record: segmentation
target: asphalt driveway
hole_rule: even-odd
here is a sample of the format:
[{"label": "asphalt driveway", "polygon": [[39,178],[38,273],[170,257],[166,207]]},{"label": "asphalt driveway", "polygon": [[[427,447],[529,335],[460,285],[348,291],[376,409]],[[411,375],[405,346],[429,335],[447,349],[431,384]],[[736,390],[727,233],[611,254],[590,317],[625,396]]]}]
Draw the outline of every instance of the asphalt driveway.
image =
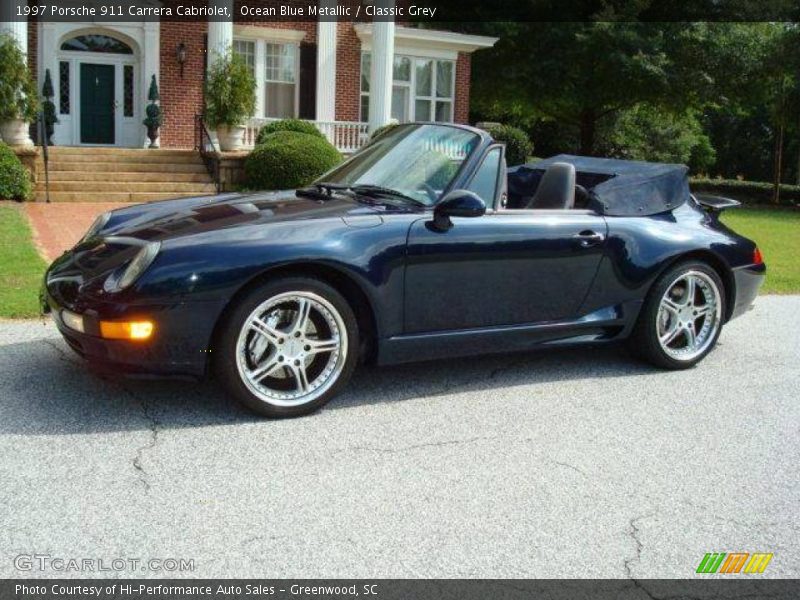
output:
[{"label": "asphalt driveway", "polygon": [[16,571],[16,555],[46,554],[56,558],[193,558],[197,577],[690,577],[706,551],[775,553],[763,576],[800,577],[800,297],[760,297],[756,310],[726,327],[719,346],[699,367],[685,372],[661,372],[630,360],[621,348],[583,349],[430,363],[360,371],[346,395],[313,417],[278,422],[261,420],[229,403],[213,385],[122,381],[90,374],[59,338],[52,325],[39,322],[0,322],[0,577],[66,575],[56,571]]}]

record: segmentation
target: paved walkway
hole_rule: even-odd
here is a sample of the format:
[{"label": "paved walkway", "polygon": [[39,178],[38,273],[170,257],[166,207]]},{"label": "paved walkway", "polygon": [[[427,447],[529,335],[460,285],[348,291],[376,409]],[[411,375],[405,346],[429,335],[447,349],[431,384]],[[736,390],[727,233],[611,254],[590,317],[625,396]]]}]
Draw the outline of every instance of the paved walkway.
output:
[{"label": "paved walkway", "polygon": [[103,212],[127,205],[119,203],[71,202],[69,203],[26,203],[24,207],[33,231],[34,241],[38,249],[48,262],[53,260],[80,240],[96,217]]}]

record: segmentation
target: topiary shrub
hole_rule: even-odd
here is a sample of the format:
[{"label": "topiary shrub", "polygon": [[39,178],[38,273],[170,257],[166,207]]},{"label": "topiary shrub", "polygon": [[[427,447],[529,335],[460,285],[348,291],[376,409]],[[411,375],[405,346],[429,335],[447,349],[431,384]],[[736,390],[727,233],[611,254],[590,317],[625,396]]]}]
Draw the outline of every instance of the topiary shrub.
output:
[{"label": "topiary shrub", "polygon": [[28,172],[11,149],[4,143],[0,142],[0,199],[9,200],[16,200],[23,201],[30,197],[32,188],[30,176]]},{"label": "topiary shrub", "polygon": [[499,124],[490,126],[487,129],[488,133],[492,136],[495,141],[505,143],[506,147],[506,161],[509,166],[513,166],[522,164],[526,162],[528,157],[533,153],[534,146],[528,136],[523,130],[513,126]]},{"label": "topiary shrub", "polygon": [[269,135],[250,153],[245,162],[245,171],[247,186],[253,189],[277,190],[297,188],[308,184],[333,167],[341,161],[341,155],[325,138],[294,131],[279,131]]},{"label": "topiary shrub", "polygon": [[256,145],[263,143],[267,136],[280,131],[290,131],[312,135],[317,137],[324,138],[323,134],[317,128],[313,123],[297,119],[285,119],[277,121],[271,122],[260,129],[256,141]]},{"label": "topiary shrub", "polygon": [[155,75],[153,73],[148,94],[148,100],[150,101],[145,110],[146,117],[143,121],[143,125],[147,128],[147,134],[150,141],[149,148],[156,148],[156,141],[159,136],[159,129],[163,122],[163,115],[162,110],[158,102],[160,99],[160,95]]},{"label": "topiary shrub", "polygon": [[56,112],[56,108],[52,100],[54,93],[50,71],[50,69],[46,69],[45,76],[45,80],[42,89],[42,95],[44,98],[42,105],[43,118],[45,131],[45,136],[49,145],[52,145],[52,137],[54,133],[54,125],[59,123]]}]

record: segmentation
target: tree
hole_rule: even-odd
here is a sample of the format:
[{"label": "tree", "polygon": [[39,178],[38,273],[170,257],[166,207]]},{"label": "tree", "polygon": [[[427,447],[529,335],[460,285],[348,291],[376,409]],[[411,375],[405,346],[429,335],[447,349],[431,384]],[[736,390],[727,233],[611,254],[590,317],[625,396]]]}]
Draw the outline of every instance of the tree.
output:
[{"label": "tree", "polygon": [[696,103],[703,90],[705,62],[697,60],[678,63],[675,58],[699,54],[698,49],[703,47],[707,31],[703,24],[616,22],[594,22],[590,23],[526,23],[502,24],[500,40],[493,49],[475,55],[474,96],[479,107],[499,102],[516,114],[552,119],[578,129],[578,152],[593,155],[599,125],[605,119],[643,102],[653,105],[669,105],[671,110],[679,112]]},{"label": "tree", "polygon": [[618,117],[642,105],[673,115],[674,125],[695,126],[685,115],[690,111],[699,116],[706,110],[738,110],[739,105],[757,104],[764,88],[763,70],[770,42],[780,27],[769,23],[661,23],[609,22],[543,23],[461,24],[462,28],[477,33],[498,35],[500,39],[494,48],[473,55],[473,106],[475,118],[508,122],[528,129],[540,150],[549,148],[551,144],[536,135],[542,132],[559,136],[561,148],[588,154],[602,151],[610,142],[604,138]]},{"label": "tree", "polygon": [[636,160],[689,164],[695,172],[708,172],[715,160],[715,153],[696,113],[692,109],[678,114],[643,104],[631,108],[621,111],[615,119],[607,124],[602,132],[600,146],[601,153],[608,156]]}]

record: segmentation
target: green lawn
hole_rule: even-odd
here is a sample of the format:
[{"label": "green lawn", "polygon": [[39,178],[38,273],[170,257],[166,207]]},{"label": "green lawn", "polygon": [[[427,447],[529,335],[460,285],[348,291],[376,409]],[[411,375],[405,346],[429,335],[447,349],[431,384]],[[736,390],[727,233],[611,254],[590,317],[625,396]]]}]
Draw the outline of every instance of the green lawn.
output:
[{"label": "green lawn", "polygon": [[4,203],[0,205],[0,318],[12,318],[31,317],[39,314],[38,293],[44,271],[46,267],[45,262],[35,249],[31,237],[30,227],[20,208],[16,205]]},{"label": "green lawn", "polygon": [[768,268],[766,280],[761,293],[777,293],[781,294],[800,293],[800,210],[794,209],[742,208],[729,210],[723,213],[722,221],[737,232],[755,241],[761,250]]}]

